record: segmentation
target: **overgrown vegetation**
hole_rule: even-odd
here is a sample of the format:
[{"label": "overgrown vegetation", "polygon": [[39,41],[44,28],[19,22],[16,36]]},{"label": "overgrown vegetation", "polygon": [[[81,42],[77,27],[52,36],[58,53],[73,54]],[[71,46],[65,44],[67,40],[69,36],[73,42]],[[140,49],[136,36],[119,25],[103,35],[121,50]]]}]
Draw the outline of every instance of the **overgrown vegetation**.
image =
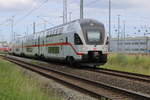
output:
[{"label": "overgrown vegetation", "polygon": [[150,56],[133,55],[118,54],[110,54],[110,55],[108,59],[108,63],[106,65],[102,66],[104,68],[116,70],[123,71],[131,72],[136,73],[150,75]]},{"label": "overgrown vegetation", "polygon": [[13,64],[8,62],[1,59],[0,60],[0,100],[61,100],[60,98],[53,96],[55,95],[49,95],[51,94],[47,95],[49,94],[44,92],[48,90],[45,90],[45,91],[41,89],[37,81],[24,75],[21,70],[16,67],[17,66]]},{"label": "overgrown vegetation", "polygon": [[0,54],[8,54],[8,52],[0,51]]}]

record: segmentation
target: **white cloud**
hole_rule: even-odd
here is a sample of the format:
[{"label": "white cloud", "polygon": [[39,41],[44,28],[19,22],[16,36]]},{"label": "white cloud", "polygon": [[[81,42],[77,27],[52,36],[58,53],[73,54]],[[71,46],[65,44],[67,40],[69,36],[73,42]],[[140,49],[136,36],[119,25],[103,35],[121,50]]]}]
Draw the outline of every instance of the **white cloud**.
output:
[{"label": "white cloud", "polygon": [[6,7],[10,7],[15,6],[18,4],[23,5],[27,5],[33,3],[33,1],[31,0],[0,0],[0,6]]},{"label": "white cloud", "polygon": [[15,10],[20,10],[25,8],[28,7],[35,5],[35,4],[34,0],[0,0],[0,9],[4,11],[7,11],[12,10],[10,11]]}]

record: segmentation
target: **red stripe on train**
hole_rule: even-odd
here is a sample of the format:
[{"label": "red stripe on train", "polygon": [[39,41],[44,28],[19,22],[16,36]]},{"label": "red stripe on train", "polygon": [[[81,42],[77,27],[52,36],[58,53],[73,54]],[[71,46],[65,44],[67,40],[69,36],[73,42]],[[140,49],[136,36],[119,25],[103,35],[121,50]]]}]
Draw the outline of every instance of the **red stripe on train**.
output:
[{"label": "red stripe on train", "polygon": [[[23,48],[28,48],[35,47],[45,47],[52,46],[65,45],[71,46],[71,47],[76,54],[77,55],[83,55],[84,53],[77,52],[76,50],[71,43],[52,43],[48,44],[38,45],[24,46]],[[16,47],[18,48],[22,48],[23,47]]]}]

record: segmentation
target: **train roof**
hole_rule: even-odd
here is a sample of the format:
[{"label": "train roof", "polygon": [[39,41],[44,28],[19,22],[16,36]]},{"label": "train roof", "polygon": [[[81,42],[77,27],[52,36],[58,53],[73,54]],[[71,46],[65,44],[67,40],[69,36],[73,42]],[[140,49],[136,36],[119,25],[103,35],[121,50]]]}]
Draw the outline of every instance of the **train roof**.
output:
[{"label": "train roof", "polygon": [[96,23],[103,26],[104,24],[96,20],[92,19],[80,19],[82,20],[79,19],[80,24],[86,24],[91,22]]},{"label": "train roof", "polygon": [[[52,27],[46,30],[48,30],[53,29],[67,25],[72,23],[79,22],[81,24],[85,24],[91,22],[93,22],[103,26],[104,24],[96,20],[92,19],[78,19],[67,23],[56,26]],[[43,32],[42,30],[41,32]]]},{"label": "train roof", "polygon": [[[76,19],[78,20],[74,20],[70,22],[56,26],[52,27],[42,31],[36,32],[35,34],[41,34],[41,33],[49,30],[54,29],[68,25],[74,23],[78,22],[79,23],[83,25],[89,24],[90,22],[95,23],[101,26],[104,26],[104,24],[96,20],[92,19]],[[32,37],[34,34],[30,34],[30,35],[18,38],[17,40],[28,37]]]}]

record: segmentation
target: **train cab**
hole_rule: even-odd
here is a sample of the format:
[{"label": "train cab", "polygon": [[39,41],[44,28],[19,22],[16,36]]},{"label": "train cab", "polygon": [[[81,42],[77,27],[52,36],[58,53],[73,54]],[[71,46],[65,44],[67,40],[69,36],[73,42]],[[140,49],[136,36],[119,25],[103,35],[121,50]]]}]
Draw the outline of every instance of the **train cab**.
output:
[{"label": "train cab", "polygon": [[97,65],[104,64],[107,62],[107,55],[108,51],[107,40],[107,36],[105,30],[105,28],[103,24],[97,21],[88,19],[84,19],[79,21],[80,30],[76,25],[76,32],[71,36],[73,37],[75,50],[77,51],[78,55],[79,56],[73,56],[76,61],[82,63],[93,64]]}]

